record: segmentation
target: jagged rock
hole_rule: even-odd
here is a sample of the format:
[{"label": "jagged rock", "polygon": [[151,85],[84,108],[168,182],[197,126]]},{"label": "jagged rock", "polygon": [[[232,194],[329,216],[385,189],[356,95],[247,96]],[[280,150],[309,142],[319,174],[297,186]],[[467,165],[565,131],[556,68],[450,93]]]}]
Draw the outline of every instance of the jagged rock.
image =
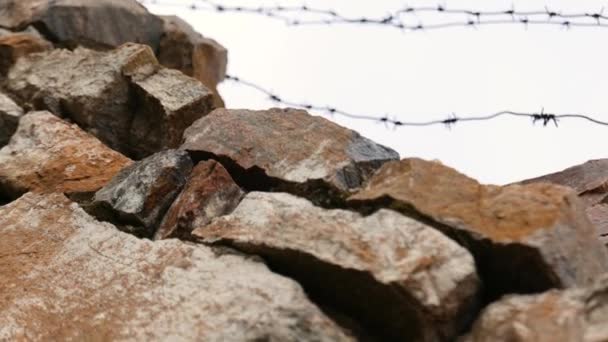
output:
[{"label": "jagged rock", "polygon": [[199,82],[177,71],[165,69],[159,65],[153,53],[147,45],[127,44],[108,52],[97,52],[81,48],[71,51],[58,49],[47,53],[32,55],[19,59],[8,75],[6,88],[25,102],[30,102],[34,107],[49,110],[57,115],[69,118],[113,148],[129,156],[139,159],[161,150],[178,146],[184,129],[197,119],[211,111],[212,94]]},{"label": "jagged rock", "polygon": [[53,191],[71,194],[93,192],[101,188],[117,173],[124,167],[132,163],[129,159],[103,145],[99,140],[83,131],[75,125],[67,123],[48,112],[32,112],[21,117],[18,128],[8,145],[0,150],[0,192],[9,197],[15,198],[28,191]]},{"label": "jagged rock", "polygon": [[357,213],[343,210],[327,210],[314,206],[307,200],[284,193],[251,192],[246,196],[232,214],[215,219],[207,226],[196,229],[192,234],[203,242],[225,244],[246,252],[263,256],[273,268],[297,279],[312,295],[351,315],[385,340],[418,341],[448,340],[456,335],[474,312],[479,285],[472,256],[462,247],[432,228],[390,210],[382,210],[370,216],[364,217]]},{"label": "jagged rock", "polygon": [[[305,195],[310,198],[315,196],[314,192],[338,192],[336,198],[359,186],[376,169],[385,161],[398,159],[398,154],[389,148],[379,145],[351,130],[339,126],[324,118],[313,116],[301,110],[275,108],[263,111],[231,110],[221,108],[198,120],[184,132],[184,143],[181,148],[189,151],[197,158],[219,158],[239,183],[254,190],[266,190],[266,186]],[[317,197],[315,201],[329,198],[324,195]]]},{"label": "jagged rock", "polygon": [[226,75],[227,57],[227,50],[213,39],[206,38],[194,30],[190,25],[180,18],[175,16],[160,16],[164,23],[164,28],[159,47],[158,55],[158,59],[161,64],[170,68],[178,69],[187,75],[195,78],[202,82],[205,86],[213,91],[214,95],[214,103],[215,107],[224,107],[224,103],[217,90],[218,83],[222,81]]},{"label": "jagged rock", "polygon": [[0,92],[0,147],[5,146],[9,141],[11,137],[15,132],[17,128],[20,119],[23,115],[23,110],[10,98],[6,95]]},{"label": "jagged rock", "polygon": [[142,43],[151,46],[154,50],[158,49],[163,24],[161,19],[151,14],[135,0],[97,0],[93,1],[83,0],[3,0],[0,4],[0,27],[16,30],[22,29],[29,25],[33,25],[41,31],[47,38],[64,46],[72,47],[79,45],[101,48],[112,48],[128,42]]},{"label": "jagged rock", "polygon": [[141,230],[132,232],[138,236],[152,237],[162,217],[186,182],[188,176],[192,169],[192,161],[186,152],[177,150],[167,150],[156,154],[134,163],[120,172],[104,187],[95,194],[92,205],[95,213],[105,220],[133,225]]},{"label": "jagged rock", "polygon": [[574,189],[586,205],[589,206],[596,204],[608,197],[608,159],[600,159],[596,160],[591,160],[585,163],[568,168],[562,171],[527,180],[520,182],[523,184],[527,184],[543,182],[551,183],[570,187]]},{"label": "jagged rock", "polygon": [[587,208],[586,211],[587,215],[592,223],[593,223],[597,230],[597,234],[601,242],[608,246],[608,204],[601,203]]},{"label": "jagged rock", "polygon": [[0,35],[0,75],[5,76],[13,64],[21,57],[34,53],[46,51],[53,48],[52,44],[40,36],[33,34],[23,32],[25,33],[15,33]]},{"label": "jagged rock", "polygon": [[70,340],[225,341],[348,341],[353,339],[344,333],[316,307],[310,303],[299,285],[270,271],[259,260],[228,251],[222,251],[174,240],[157,241],[141,240],[117,230],[111,224],[98,222],[60,194],[39,195],[30,193],[0,209],[0,294],[0,340]]},{"label": "jagged rock", "polygon": [[493,342],[497,341],[514,342],[552,342],[557,341],[590,342],[608,341],[608,274],[599,278],[597,282],[588,288],[570,289],[562,291],[554,290],[539,295],[515,296],[508,296],[486,308],[468,336],[462,339],[463,342]]},{"label": "jagged rock", "polygon": [[193,169],[185,186],[166,214],[160,226],[155,235],[155,239],[161,239],[173,237],[188,238],[195,228],[207,225],[213,218],[230,213],[239,203],[244,194],[222,165],[212,160],[198,163]]},{"label": "jagged rock", "polygon": [[550,288],[589,284],[600,273],[608,271],[608,253],[595,237],[595,231],[585,214],[583,205],[569,188],[548,184],[514,185],[502,187],[481,185],[472,179],[436,162],[429,162],[419,159],[406,159],[385,164],[361,191],[350,198],[350,203],[361,208],[390,207],[428,222],[463,244],[473,252],[490,300],[506,293],[527,293],[544,291]]}]

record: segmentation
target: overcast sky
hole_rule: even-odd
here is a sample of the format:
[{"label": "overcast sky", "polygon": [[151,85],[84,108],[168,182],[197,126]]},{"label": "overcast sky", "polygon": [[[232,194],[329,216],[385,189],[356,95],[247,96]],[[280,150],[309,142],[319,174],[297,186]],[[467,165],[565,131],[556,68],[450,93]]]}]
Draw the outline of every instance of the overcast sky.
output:
[{"label": "overcast sky", "polygon": [[[193,11],[181,6],[148,5],[151,12],[158,14],[174,14],[183,18],[204,35],[215,39],[229,49],[229,73],[260,84],[291,100],[338,107],[350,112],[380,116],[391,114],[404,121],[422,121],[445,118],[452,111],[459,116],[488,114],[507,109],[524,112],[538,112],[542,108],[551,113],[583,113],[608,121],[608,97],[606,83],[608,79],[608,28],[574,28],[567,30],[558,27],[507,25],[406,33],[383,27],[361,26],[330,26],[288,27],[281,22],[250,14],[221,14],[203,11]],[[393,130],[378,124],[335,117],[334,121],[398,151],[402,157],[417,157],[435,159],[485,183],[503,184],[552,172],[592,159],[608,156],[608,128],[577,120],[563,120],[558,128],[535,126],[526,118],[505,118],[486,122],[460,123],[449,130],[442,126],[420,128],[404,127]],[[381,16],[404,5],[404,1],[307,0],[306,5],[338,10],[354,16]],[[219,89],[230,108],[264,109],[275,105],[257,92],[225,81]],[[601,1],[543,1],[527,0],[514,2],[516,10],[543,9],[546,4],[552,10],[583,12],[599,11],[606,3]],[[474,9],[510,9],[512,1],[450,1],[440,2],[448,7],[464,7]],[[303,1],[285,0],[263,1],[243,0],[219,1],[226,4],[251,6],[284,4],[301,5]],[[428,1],[408,1],[408,5],[434,5]],[[191,3],[174,0],[174,4]]]}]

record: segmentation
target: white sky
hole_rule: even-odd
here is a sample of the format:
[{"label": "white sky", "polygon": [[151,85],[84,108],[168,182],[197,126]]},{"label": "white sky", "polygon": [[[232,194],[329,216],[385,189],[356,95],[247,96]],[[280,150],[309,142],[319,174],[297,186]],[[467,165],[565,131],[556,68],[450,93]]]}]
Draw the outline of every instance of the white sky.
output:
[{"label": "white sky", "polygon": [[[526,30],[520,25],[485,26],[478,29],[458,28],[436,31],[405,33],[390,28],[366,26],[330,26],[289,27],[280,22],[249,14],[224,14],[189,10],[175,6],[148,5],[155,14],[175,14],[186,20],[204,35],[216,39],[229,50],[229,73],[269,88],[285,99],[333,106],[355,113],[383,116],[388,113],[404,121],[422,121],[444,118],[454,111],[458,116],[483,115],[507,109],[526,112],[538,112],[543,106],[550,113],[583,113],[608,121],[608,100],[606,84],[608,77],[608,28],[573,28],[568,31],[558,27],[532,26]],[[563,120],[559,128],[534,126],[526,118],[507,118],[484,122],[460,123],[450,130],[442,126],[421,128],[403,127],[394,130],[378,124],[335,117],[335,121],[399,152],[402,157],[437,159],[485,183],[503,184],[552,172],[592,159],[608,156],[608,128],[577,120]],[[356,16],[381,16],[404,5],[404,1],[307,0],[310,7],[331,8]],[[257,92],[225,81],[219,89],[230,108],[266,109],[275,105]],[[576,12],[597,11],[607,2],[589,0],[551,1],[515,1],[516,10],[541,9],[547,4],[550,9]],[[512,1],[450,1],[441,2],[448,7],[464,7],[474,9],[510,9]],[[223,0],[216,0],[228,5],[302,5],[299,0]],[[409,0],[408,5],[435,5],[435,2]]]}]

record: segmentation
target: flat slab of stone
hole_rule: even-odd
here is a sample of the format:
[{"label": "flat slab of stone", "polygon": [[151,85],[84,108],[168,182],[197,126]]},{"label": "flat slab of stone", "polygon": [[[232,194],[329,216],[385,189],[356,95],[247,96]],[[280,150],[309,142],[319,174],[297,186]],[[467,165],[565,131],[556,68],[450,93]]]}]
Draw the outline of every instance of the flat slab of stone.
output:
[{"label": "flat slab of stone", "polygon": [[351,204],[363,208],[389,207],[428,222],[463,244],[473,252],[490,298],[496,298],[505,293],[526,293],[543,291],[550,288],[590,284],[598,274],[608,271],[608,254],[596,237],[596,231],[586,216],[584,206],[570,188],[549,184],[514,185],[502,187],[482,185],[470,178],[439,163],[412,158],[385,164],[374,176],[362,190],[349,199]]},{"label": "flat slab of stone", "polygon": [[81,48],[72,51],[59,49],[22,58],[12,67],[8,75],[6,89],[25,103],[29,103],[35,108],[46,109],[61,117],[67,117],[114,149],[130,157],[140,159],[163,149],[179,147],[184,129],[212,109],[212,93],[198,81],[177,71],[166,69],[159,65],[150,46],[134,44],[125,44],[111,51],[99,52]]},{"label": "flat slab of stone", "polygon": [[46,340],[143,341],[353,341],[351,337],[345,334],[314,305],[310,303],[299,285],[270,271],[257,259],[245,257],[235,252],[215,250],[199,245],[188,244],[175,240],[158,241],[142,240],[121,232],[110,224],[96,221],[60,194],[40,195],[29,193],[0,209],[0,294],[0,340]]},{"label": "flat slab of stone", "polygon": [[136,235],[149,238],[153,236],[164,214],[184,186],[193,166],[190,158],[185,151],[177,150],[167,150],[138,161],[120,171],[114,178],[94,195],[92,205],[96,213],[106,220],[143,227]]},{"label": "flat slab of stone", "polygon": [[17,105],[12,99],[5,94],[0,92],[0,147],[4,147],[8,143],[10,139],[17,129],[20,118],[23,116],[23,112],[22,108]]},{"label": "flat slab of stone", "polygon": [[31,25],[42,28],[44,36],[49,36],[56,42],[64,46],[73,47],[77,45],[89,46],[99,48],[112,48],[128,42],[147,44],[156,50],[159,45],[160,37],[162,33],[162,20],[148,12],[145,7],[134,0],[3,0],[0,4],[0,27],[8,28],[12,30],[19,30]]},{"label": "flat slab of stone", "polygon": [[195,122],[184,134],[184,143],[181,148],[189,151],[196,156],[219,158],[225,166],[235,168],[229,172],[234,175],[241,171],[256,173],[260,178],[250,175],[241,178],[256,190],[267,190],[258,188],[260,183],[269,182],[280,188],[310,196],[312,191],[318,191],[324,187],[342,193],[350,191],[358,187],[384,162],[397,159],[398,155],[395,151],[377,144],[353,131],[337,125],[326,119],[310,115],[302,110],[275,108],[261,111],[233,110],[219,108]]},{"label": "flat slab of stone", "polygon": [[595,342],[608,340],[608,278],[608,274],[598,275],[598,279],[592,286],[561,291],[554,290],[539,295],[517,296],[508,296],[486,308],[474,325],[472,331],[467,337],[462,339],[463,342],[490,342],[499,341],[543,342],[566,341]]},{"label": "flat slab of stone", "polygon": [[165,215],[161,224],[154,236],[155,239],[162,239],[174,237],[188,239],[195,228],[206,226],[213,218],[228,214],[238,205],[244,194],[223,166],[215,160],[199,162],[193,169],[186,184]]},{"label": "flat slab of stone", "polygon": [[362,323],[372,334],[388,340],[436,341],[453,339],[468,322],[475,311],[479,290],[479,283],[472,256],[463,248],[431,227],[389,210],[382,210],[370,216],[364,217],[357,213],[343,210],[327,210],[314,206],[307,200],[284,193],[251,192],[246,196],[232,214],[215,219],[208,225],[195,230],[192,235],[206,243],[229,245],[245,252],[263,256],[273,268],[298,280],[317,301],[334,307]]},{"label": "flat slab of stone", "polygon": [[123,168],[131,164],[131,160],[105,146],[96,138],[82,130],[77,126],[66,122],[48,112],[41,111],[29,113],[21,117],[17,131],[12,137],[9,144],[0,150],[0,192],[9,197],[15,198],[28,191],[61,192],[72,194],[95,192],[105,185]]}]

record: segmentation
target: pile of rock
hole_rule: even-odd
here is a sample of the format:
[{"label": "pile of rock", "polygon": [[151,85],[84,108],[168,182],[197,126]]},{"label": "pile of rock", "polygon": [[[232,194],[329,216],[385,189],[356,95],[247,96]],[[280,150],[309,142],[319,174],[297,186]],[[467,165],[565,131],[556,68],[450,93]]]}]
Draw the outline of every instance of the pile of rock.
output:
[{"label": "pile of rock", "polygon": [[501,187],[484,185],[439,163],[413,158],[400,160],[397,153],[329,121],[296,109],[243,110],[225,109],[216,88],[226,69],[226,49],[202,36],[178,18],[153,16],[135,1],[99,0],[6,0],[0,7],[0,195],[0,340],[240,340],[315,341],[392,340],[415,341],[608,341],[608,251],[597,236],[605,234],[605,189],[608,165],[600,160],[538,180]]}]

